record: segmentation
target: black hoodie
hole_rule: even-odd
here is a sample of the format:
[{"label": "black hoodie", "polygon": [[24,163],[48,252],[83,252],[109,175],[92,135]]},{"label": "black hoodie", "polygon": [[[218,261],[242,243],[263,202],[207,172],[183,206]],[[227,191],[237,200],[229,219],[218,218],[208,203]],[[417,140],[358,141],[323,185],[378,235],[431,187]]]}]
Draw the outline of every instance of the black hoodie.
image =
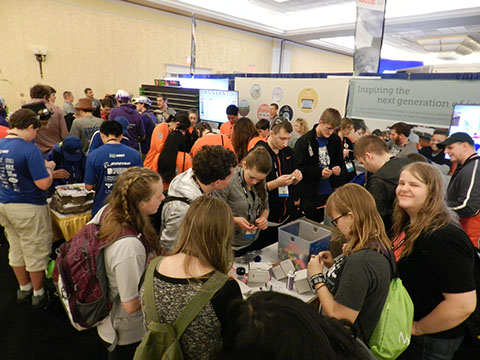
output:
[{"label": "black hoodie", "polygon": [[392,224],[392,216],[396,195],[395,191],[397,186],[400,173],[402,168],[410,162],[407,158],[398,158],[392,157],[377,171],[373,174],[367,176],[365,188],[371,193],[375,200],[377,207],[377,209],[383,220],[385,225],[385,229],[389,234]]}]

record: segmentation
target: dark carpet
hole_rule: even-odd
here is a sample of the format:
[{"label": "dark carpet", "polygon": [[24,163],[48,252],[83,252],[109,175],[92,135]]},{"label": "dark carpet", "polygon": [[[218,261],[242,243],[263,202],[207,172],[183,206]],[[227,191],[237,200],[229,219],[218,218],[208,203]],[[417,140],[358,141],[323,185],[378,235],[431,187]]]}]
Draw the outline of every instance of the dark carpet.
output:
[{"label": "dark carpet", "polygon": [[80,332],[72,327],[61,305],[57,298],[46,310],[32,310],[29,304],[16,304],[16,291],[18,287],[14,274],[8,263],[8,244],[5,238],[3,228],[0,228],[0,360],[26,360],[67,359],[71,360],[100,359],[107,359],[107,352],[100,340],[95,329]]}]

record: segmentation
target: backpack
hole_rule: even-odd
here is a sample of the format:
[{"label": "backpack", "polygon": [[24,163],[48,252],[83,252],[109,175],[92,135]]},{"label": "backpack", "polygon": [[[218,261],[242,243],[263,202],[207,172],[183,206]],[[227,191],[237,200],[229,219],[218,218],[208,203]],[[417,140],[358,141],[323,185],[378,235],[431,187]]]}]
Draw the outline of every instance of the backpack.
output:
[{"label": "backpack", "polygon": [[141,343],[137,348],[134,356],[134,360],[154,359],[169,360],[184,360],[183,354],[179,340],[189,325],[217,292],[224,285],[228,278],[227,276],[217,271],[208,280],[196,294],[180,314],[174,324],[160,323],[155,303],[154,286],[154,272],[158,264],[162,261],[164,257],[158,257],[151,261],[146,271],[144,285],[144,304],[146,315],[147,330]]},{"label": "backpack", "polygon": [[[109,285],[104,262],[104,250],[110,243],[106,245],[98,239],[97,234],[101,225],[91,223],[86,225],[69,241],[63,244],[56,250],[57,257],[52,275],[57,292],[72,325],[78,330],[85,330],[94,327],[105,319],[111,312],[113,301],[108,298]],[[126,229],[115,241],[128,237],[135,236],[141,241],[141,234],[131,229]]]},{"label": "backpack", "polygon": [[165,198],[160,205],[156,213],[152,215],[150,215],[150,220],[153,227],[157,233],[159,235],[160,235],[160,231],[162,224],[162,219],[161,217],[164,205],[169,202],[174,201],[180,201],[185,203],[189,205],[191,204],[192,200],[186,197],[182,197],[172,196],[166,195]]},{"label": "backpack", "polygon": [[470,336],[467,335],[467,339],[470,338],[475,345],[480,345],[480,291],[480,249],[474,248],[475,253],[474,272],[475,282],[476,288],[477,304],[475,309],[473,313],[467,318],[466,323],[468,331],[467,332]]},{"label": "backpack", "polygon": [[414,306],[412,301],[400,278],[398,277],[398,273],[395,261],[392,259],[392,255],[389,253],[390,257],[385,255],[391,265],[392,275],[388,294],[379,320],[368,342],[371,351],[377,359],[383,360],[390,359],[396,359],[402,352],[406,350],[410,343],[414,312]]}]

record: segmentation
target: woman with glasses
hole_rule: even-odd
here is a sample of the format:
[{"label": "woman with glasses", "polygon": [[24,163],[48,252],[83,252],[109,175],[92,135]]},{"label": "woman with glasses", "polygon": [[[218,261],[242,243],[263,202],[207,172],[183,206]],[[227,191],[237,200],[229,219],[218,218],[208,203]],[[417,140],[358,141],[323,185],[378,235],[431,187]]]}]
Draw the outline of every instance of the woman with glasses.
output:
[{"label": "woman with glasses", "polygon": [[[389,260],[394,261],[390,249],[390,242],[386,235],[382,219],[376,209],[375,201],[368,191],[356,184],[346,184],[335,191],[329,198],[326,204],[326,214],[333,219],[331,223],[338,228],[347,240],[343,247],[343,255],[335,261],[329,251],[321,252],[317,255],[313,255],[308,264],[308,272],[315,291],[321,303],[321,310],[325,315],[339,319],[345,319],[353,323],[358,335],[366,344],[371,336],[380,317],[389,290],[391,269]],[[324,274],[325,266],[329,270]]]},{"label": "woman with glasses", "polygon": [[240,256],[249,251],[258,249],[255,243],[261,230],[265,230],[268,226],[267,218],[269,213],[268,198],[268,193],[265,179],[271,170],[272,164],[271,158],[267,150],[262,147],[252,149],[237,167],[228,186],[225,189],[213,191],[213,195],[225,200],[232,210],[235,229],[232,246],[235,251],[235,256]]},{"label": "woman with glasses", "polygon": [[465,321],[475,309],[478,299],[476,299],[474,272],[474,248],[467,235],[454,219],[454,215],[445,206],[443,182],[440,173],[430,164],[418,162],[405,166],[401,173],[396,191],[397,199],[393,215],[394,245],[396,254],[399,258],[398,263],[399,275],[413,302],[415,311],[410,345],[400,358],[409,360],[424,359],[452,359],[455,353],[460,346],[466,333]]}]

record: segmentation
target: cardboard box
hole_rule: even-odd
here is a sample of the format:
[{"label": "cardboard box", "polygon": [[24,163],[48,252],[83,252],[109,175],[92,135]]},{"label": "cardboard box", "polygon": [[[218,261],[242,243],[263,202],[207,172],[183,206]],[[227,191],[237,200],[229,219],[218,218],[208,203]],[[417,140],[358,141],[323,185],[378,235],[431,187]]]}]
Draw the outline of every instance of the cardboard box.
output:
[{"label": "cardboard box", "polygon": [[294,283],[297,290],[300,294],[307,292],[312,290],[310,282],[308,278],[308,273],[307,269],[302,269],[304,270],[300,270],[295,273],[295,278]]},{"label": "cardboard box", "polygon": [[275,277],[278,280],[284,279],[290,271],[295,271],[295,268],[293,262],[289,259],[288,259],[278,263],[274,264],[271,269],[271,275]]}]

